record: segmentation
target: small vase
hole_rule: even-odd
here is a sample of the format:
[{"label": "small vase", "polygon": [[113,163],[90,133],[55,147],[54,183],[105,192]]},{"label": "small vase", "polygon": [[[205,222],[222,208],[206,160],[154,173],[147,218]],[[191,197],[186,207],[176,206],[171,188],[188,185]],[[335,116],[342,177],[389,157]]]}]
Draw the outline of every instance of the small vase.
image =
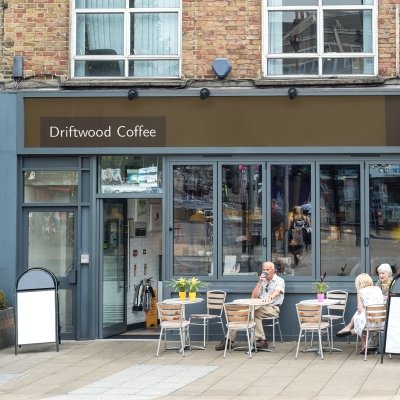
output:
[{"label": "small vase", "polygon": [[189,300],[191,301],[195,301],[196,297],[196,292],[189,292]]},{"label": "small vase", "polygon": [[317,298],[318,302],[320,302],[324,301],[325,296],[324,293],[317,293]]},{"label": "small vase", "polygon": [[186,293],[184,290],[183,292],[179,292],[179,296],[180,300],[185,300],[186,298]]}]

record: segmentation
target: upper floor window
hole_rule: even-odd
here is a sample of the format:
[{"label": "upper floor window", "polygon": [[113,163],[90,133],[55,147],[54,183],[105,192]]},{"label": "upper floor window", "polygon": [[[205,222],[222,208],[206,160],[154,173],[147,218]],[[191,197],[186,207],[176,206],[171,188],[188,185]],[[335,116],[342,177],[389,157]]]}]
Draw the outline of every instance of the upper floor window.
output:
[{"label": "upper floor window", "polygon": [[164,78],[176,78],[180,76],[180,47],[181,15],[180,0],[74,0],[73,19],[71,70],[72,77],[79,78]]},{"label": "upper floor window", "polygon": [[377,75],[375,42],[376,28],[376,0],[264,0],[265,9],[264,50],[266,55],[263,66],[265,76],[339,76]]}]

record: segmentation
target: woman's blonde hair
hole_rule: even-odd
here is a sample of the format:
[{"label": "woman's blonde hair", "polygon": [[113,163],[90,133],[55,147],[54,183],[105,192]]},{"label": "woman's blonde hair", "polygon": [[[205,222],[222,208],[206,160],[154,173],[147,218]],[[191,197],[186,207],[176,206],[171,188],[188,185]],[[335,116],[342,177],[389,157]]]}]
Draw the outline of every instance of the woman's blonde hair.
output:
[{"label": "woman's blonde hair", "polygon": [[364,287],[373,286],[373,281],[369,274],[365,273],[362,273],[358,275],[355,280],[355,286],[357,290],[357,291]]}]

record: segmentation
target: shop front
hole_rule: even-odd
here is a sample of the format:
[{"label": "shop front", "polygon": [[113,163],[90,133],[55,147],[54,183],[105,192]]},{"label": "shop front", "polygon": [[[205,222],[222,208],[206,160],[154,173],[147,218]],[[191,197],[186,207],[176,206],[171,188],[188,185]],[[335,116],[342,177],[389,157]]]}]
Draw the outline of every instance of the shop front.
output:
[{"label": "shop front", "polygon": [[[400,154],[394,109],[399,102],[397,96],[359,92],[352,96],[335,93],[322,94],[314,93],[294,100],[262,90],[245,92],[221,90],[203,101],[195,92],[144,92],[132,101],[119,91],[74,92],[43,94],[18,94],[18,100],[24,116],[17,145],[19,186],[17,275],[28,268],[42,267],[53,271],[60,281],[60,313],[62,338],[79,339],[108,337],[146,324],[146,306],[139,293],[149,278],[157,299],[171,297],[171,290],[165,281],[182,276],[196,276],[210,283],[212,288],[227,290],[229,299],[251,292],[263,260],[271,259],[288,285],[281,324],[284,336],[290,337],[298,332],[293,310],[297,299],[312,295],[312,283],[326,272],[330,288],[355,292],[354,279],[360,271],[376,275],[375,269],[382,262],[400,266],[397,249],[400,208]],[[298,211],[301,215],[302,227],[296,225]]]}]

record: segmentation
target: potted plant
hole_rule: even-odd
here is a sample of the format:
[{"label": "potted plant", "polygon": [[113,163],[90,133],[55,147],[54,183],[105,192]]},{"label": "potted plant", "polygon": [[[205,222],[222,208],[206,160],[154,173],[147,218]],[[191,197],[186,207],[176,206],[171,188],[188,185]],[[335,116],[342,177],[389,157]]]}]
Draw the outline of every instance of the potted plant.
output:
[{"label": "potted plant", "polygon": [[313,290],[316,294],[317,292],[317,297],[318,301],[323,301],[326,293],[328,289],[328,285],[325,281],[326,276],[326,272],[321,276],[320,277],[320,281],[318,281],[314,282],[313,286]]},{"label": "potted plant", "polygon": [[188,280],[182,277],[181,277],[176,280],[171,280],[169,284],[171,288],[177,292],[178,294],[179,292],[179,297],[182,301],[183,300],[186,298],[186,293],[188,289]]},{"label": "potted plant", "polygon": [[15,331],[14,326],[14,312],[12,307],[8,307],[8,303],[4,291],[0,290],[0,349],[10,346],[14,344]]},{"label": "potted plant", "polygon": [[208,283],[201,281],[196,277],[192,277],[187,281],[188,283],[189,299],[193,301],[196,297],[196,294],[199,290],[208,286]]}]

